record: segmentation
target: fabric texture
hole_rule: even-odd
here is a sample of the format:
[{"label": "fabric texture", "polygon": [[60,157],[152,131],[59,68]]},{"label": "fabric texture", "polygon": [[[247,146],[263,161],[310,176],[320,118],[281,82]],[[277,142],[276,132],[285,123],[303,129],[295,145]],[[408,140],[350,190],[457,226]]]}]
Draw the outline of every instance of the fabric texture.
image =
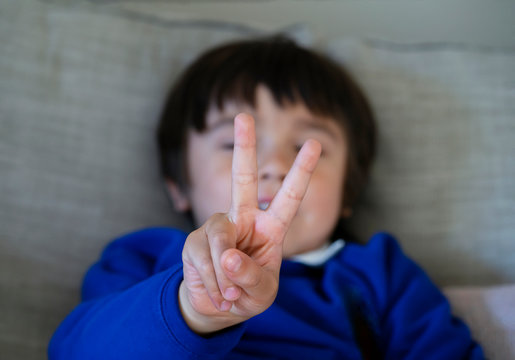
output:
[{"label": "fabric texture", "polygon": [[515,227],[515,77],[515,49],[498,49],[447,44],[398,44],[382,41],[353,41],[346,38],[328,42],[325,48],[336,59],[346,64],[369,95],[378,118],[379,134],[378,154],[371,181],[351,223],[354,230],[363,238],[380,229],[388,230],[397,236],[408,254],[424,267],[439,285],[481,285],[515,282]]},{"label": "fabric texture", "polygon": [[[170,225],[187,228],[186,220],[172,211],[159,173],[154,131],[164,98],[175,77],[200,52],[219,43],[240,38],[265,34],[265,30],[251,28],[243,24],[193,20],[157,18],[155,14],[142,14],[84,1],[64,3],[22,0],[0,3],[0,110],[0,310],[0,358],[39,359],[44,356],[49,337],[57,325],[78,300],[78,289],[84,272],[108,240],[131,229],[155,225]],[[301,42],[309,40],[309,32],[300,26],[283,30]]]},{"label": "fabric texture", "polygon": [[178,291],[182,276],[181,250],[187,235],[174,229],[154,228],[133,233],[116,240],[108,246],[99,262],[90,269],[83,285],[83,302],[65,320],[54,336],[49,348],[49,359],[132,359],[203,358],[255,359],[280,357],[295,359],[361,359],[362,355],[357,343],[357,327],[369,328],[367,349],[375,346],[384,359],[484,359],[481,349],[471,338],[469,330],[461,321],[451,315],[450,307],[445,298],[431,282],[424,272],[405,256],[394,238],[384,233],[376,234],[367,245],[348,244],[321,266],[310,266],[287,260],[283,261],[277,298],[269,309],[243,323],[204,338],[195,334],[188,328],[181,315],[178,303]]},{"label": "fabric texture", "polygon": [[[81,278],[108,240],[132,229],[157,225],[187,227],[185,221],[171,210],[158,173],[153,130],[167,90],[181,69],[203,49],[223,41],[268,32],[236,22],[226,23],[167,12],[163,2],[144,3],[145,13],[124,2],[8,0],[0,2],[0,260],[0,358],[31,360],[43,358],[52,332],[78,301]],[[363,208],[356,209],[354,228],[365,238],[373,231],[384,229],[396,234],[408,255],[419,261],[437,285],[492,285],[515,281],[514,266],[514,151],[515,137],[513,104],[515,55],[512,50],[467,46],[457,44],[409,45],[363,41],[333,41],[331,46],[313,43],[316,36],[303,26],[289,32],[300,42],[330,51],[339,61],[346,61],[370,96],[380,125],[380,152],[369,191],[365,194]],[[464,316],[485,346],[485,354],[492,359],[513,359],[515,354],[508,346],[496,347],[499,338],[515,344],[513,320],[501,321],[498,315],[508,311],[515,300],[514,288],[476,287],[467,292],[468,300],[463,302],[459,292],[449,292],[456,314],[467,308],[467,301],[476,304],[473,317]],[[504,303],[482,300],[501,293]]]},{"label": "fabric texture", "polygon": [[478,287],[449,287],[444,290],[445,294],[451,301],[453,312],[471,326],[472,334],[481,344],[485,344],[485,353],[488,359],[504,359],[508,360],[515,357],[515,285],[509,284],[510,285]]}]

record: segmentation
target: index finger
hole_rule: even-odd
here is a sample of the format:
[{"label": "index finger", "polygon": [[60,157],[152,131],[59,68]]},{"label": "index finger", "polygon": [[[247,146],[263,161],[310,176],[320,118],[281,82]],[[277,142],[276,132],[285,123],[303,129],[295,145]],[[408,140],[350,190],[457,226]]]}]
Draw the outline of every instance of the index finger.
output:
[{"label": "index finger", "polygon": [[266,212],[278,220],[283,229],[285,234],[291,222],[296,213],[307,190],[311,176],[314,171],[321,153],[321,144],[315,140],[308,140],[302,147],[297,156],[292,167],[289,171],[278,192]]},{"label": "index finger", "polygon": [[235,116],[234,135],[234,147],[232,165],[231,212],[234,215],[247,208],[257,208],[258,203],[257,198],[258,178],[257,171],[256,138],[254,120],[250,115],[242,113]]}]

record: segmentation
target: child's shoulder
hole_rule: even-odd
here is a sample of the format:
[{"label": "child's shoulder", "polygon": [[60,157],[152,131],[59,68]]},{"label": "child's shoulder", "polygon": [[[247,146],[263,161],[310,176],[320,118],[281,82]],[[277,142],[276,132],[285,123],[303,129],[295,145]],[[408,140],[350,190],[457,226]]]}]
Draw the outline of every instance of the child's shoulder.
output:
[{"label": "child's shoulder", "polygon": [[377,262],[377,260],[395,257],[405,258],[406,257],[398,240],[392,234],[382,231],[381,232],[377,232],[368,239],[365,243],[349,242],[345,243],[344,251],[342,251],[341,255],[345,260],[350,261],[357,260],[361,263],[365,260]]},{"label": "child's shoulder", "polygon": [[411,283],[424,288],[433,286],[432,282],[422,268],[418,265],[408,256],[404,252],[399,242],[392,234],[385,232],[378,232],[373,235],[366,244],[351,243],[347,243],[336,259],[345,272],[358,282],[365,283],[372,288],[374,292],[388,292],[388,289],[401,287]]},{"label": "child's shoulder", "polygon": [[103,263],[118,262],[122,261],[126,262],[130,260],[157,263],[167,254],[180,254],[186,238],[187,234],[181,230],[169,227],[151,227],[129,232],[117,237],[107,245],[102,254],[101,261]]},{"label": "child's shoulder", "polygon": [[161,250],[163,247],[167,247],[172,242],[184,242],[187,234],[181,230],[175,228],[162,226],[160,227],[150,227],[141,229],[123,234],[114,239],[108,246],[106,249],[123,248],[145,251]]}]

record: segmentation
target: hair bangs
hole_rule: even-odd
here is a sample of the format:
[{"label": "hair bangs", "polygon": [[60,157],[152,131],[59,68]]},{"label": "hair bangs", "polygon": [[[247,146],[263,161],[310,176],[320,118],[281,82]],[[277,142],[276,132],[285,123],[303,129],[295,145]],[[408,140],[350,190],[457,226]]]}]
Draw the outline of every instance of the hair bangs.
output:
[{"label": "hair bangs", "polygon": [[263,85],[269,89],[278,105],[282,106],[299,102],[303,102],[310,111],[317,115],[339,117],[343,115],[338,107],[334,105],[334,95],[333,88],[330,84],[337,81],[330,71],[321,71],[319,64],[320,59],[313,59],[314,55],[310,52],[300,48],[290,40],[280,37],[276,37],[258,47],[250,45],[234,53],[227,49],[231,54],[212,69],[216,69],[207,98],[211,99],[209,104],[217,106],[218,110],[223,110],[225,104],[229,101],[234,101],[256,107],[256,90],[259,85]]}]

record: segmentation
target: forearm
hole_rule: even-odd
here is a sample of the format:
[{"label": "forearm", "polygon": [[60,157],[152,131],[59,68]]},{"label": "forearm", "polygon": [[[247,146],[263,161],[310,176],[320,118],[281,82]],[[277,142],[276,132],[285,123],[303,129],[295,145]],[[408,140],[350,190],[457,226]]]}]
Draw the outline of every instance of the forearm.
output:
[{"label": "forearm", "polygon": [[[200,356],[204,358],[218,358],[229,350],[216,347],[218,339],[214,338],[204,340],[188,330],[187,326],[181,322],[181,317],[177,300],[178,285],[182,279],[182,267],[178,266],[154,276],[126,290],[81,304],[65,320],[54,335],[49,347],[49,359],[89,359],[93,358],[112,359],[137,359],[146,358],[159,359],[172,357],[184,359]],[[234,344],[240,339],[237,333],[224,336],[235,338]],[[206,347],[213,351],[211,357],[207,354]]]},{"label": "forearm", "polygon": [[173,345],[170,341],[161,342],[166,339],[168,330],[162,320],[160,298],[164,282],[171,276],[170,271],[156,275],[141,283],[135,285],[126,290],[118,292],[83,303],[76,308],[63,322],[54,335],[49,347],[49,358],[53,359],[120,358],[137,358],[137,354],[142,355],[142,350],[151,351],[158,348],[151,345],[155,341],[165,344],[169,347]]}]

